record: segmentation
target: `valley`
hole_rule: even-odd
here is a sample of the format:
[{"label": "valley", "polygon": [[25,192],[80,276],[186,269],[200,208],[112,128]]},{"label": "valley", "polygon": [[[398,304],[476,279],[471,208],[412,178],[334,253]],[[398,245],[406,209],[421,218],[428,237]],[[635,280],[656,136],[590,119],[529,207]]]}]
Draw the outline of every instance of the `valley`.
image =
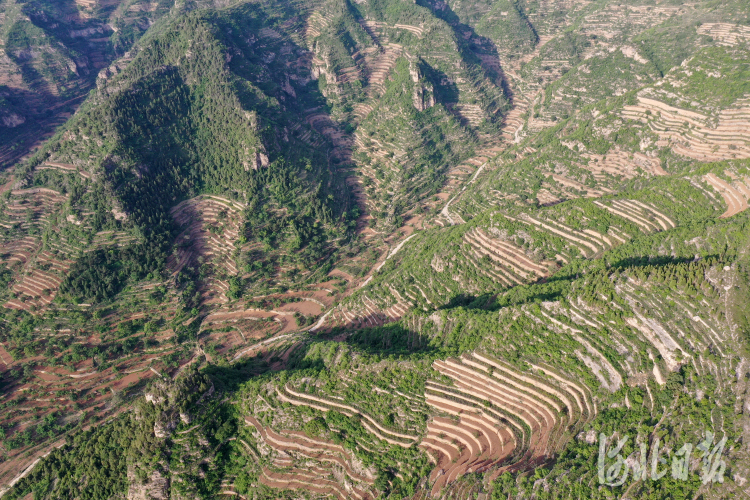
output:
[{"label": "valley", "polygon": [[[3,499],[384,498],[520,499],[615,498],[739,498],[750,495],[750,310],[750,210],[750,6],[744,1],[616,3],[584,0],[357,0],[93,0],[89,1],[1,0],[0,5],[0,271],[0,495]],[[724,465],[722,480],[707,481],[697,450],[682,475],[608,485],[597,471],[600,433],[613,442],[629,435],[623,454],[632,473],[649,458],[639,445],[663,442],[670,464],[684,442],[700,443],[710,432]]]}]

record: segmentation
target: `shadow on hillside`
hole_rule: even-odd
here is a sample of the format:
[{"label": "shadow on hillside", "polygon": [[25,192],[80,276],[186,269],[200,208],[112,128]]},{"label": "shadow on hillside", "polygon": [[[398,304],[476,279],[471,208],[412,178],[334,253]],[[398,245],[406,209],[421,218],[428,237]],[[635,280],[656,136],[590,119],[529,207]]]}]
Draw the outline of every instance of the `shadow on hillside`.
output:
[{"label": "shadow on hillside", "polygon": [[428,80],[432,82],[436,101],[445,105],[458,102],[460,96],[458,86],[442,71],[432,66],[422,59],[420,62],[420,70]]},{"label": "shadow on hillside", "polygon": [[430,346],[430,340],[428,336],[417,331],[413,331],[405,327],[400,323],[393,323],[384,326],[357,330],[351,333],[345,342],[360,349],[369,354],[390,355],[404,355],[413,354],[418,352],[423,353],[435,350],[434,346]]},{"label": "shadow on hillside", "polygon": [[[491,311],[496,311],[506,307],[532,303],[554,301],[564,297],[568,292],[571,283],[585,276],[585,274],[578,273],[576,274],[563,274],[541,279],[535,283],[513,287],[498,294],[486,294],[478,296],[466,295],[457,295],[438,309],[447,310],[459,307],[466,309],[475,309]],[[683,257],[660,256],[654,257],[640,256],[619,260],[608,267],[609,272],[617,272],[631,269],[649,267],[661,267],[687,263],[695,261],[695,258]],[[716,258],[718,255],[710,255],[705,258]]]},{"label": "shadow on hillside", "polygon": [[230,365],[224,365],[210,364],[205,367],[204,371],[213,381],[217,390],[232,392],[238,390],[240,385],[246,382],[252,378],[261,375],[270,371],[270,364],[260,356],[255,356],[242,359],[239,361]]},{"label": "shadow on hillside", "polygon": [[439,2],[439,6],[434,5],[428,0],[416,0],[416,4],[429,10],[437,17],[449,24],[455,33],[457,41],[467,40],[464,46],[474,57],[482,68],[503,90],[508,99],[512,100],[513,94],[507,78],[501,65],[498,51],[494,42],[490,39],[476,33],[473,27],[461,22],[459,17],[446,2]]},{"label": "shadow on hillside", "polygon": [[496,295],[487,293],[477,296],[466,294],[460,294],[453,296],[449,302],[439,307],[438,310],[447,310],[459,307],[466,309],[485,309],[491,305]]},{"label": "shadow on hillside", "polygon": [[[696,260],[695,258],[683,257],[676,258],[671,256],[658,256],[656,257],[644,256],[623,259],[614,263],[610,267],[611,270],[620,270],[628,268],[634,268],[652,266],[662,266],[673,265],[692,262]],[[710,255],[705,258],[718,258],[718,255]]]},{"label": "shadow on hillside", "polygon": [[[229,67],[238,78],[235,82],[235,92],[245,111],[257,113],[265,122],[268,143],[273,145],[276,151],[269,151],[272,160],[280,156],[286,159],[310,160],[327,164],[328,174],[325,184],[334,185],[339,199],[346,200],[344,211],[349,210],[354,202],[344,180],[352,163],[353,131],[342,126],[331,115],[332,108],[320,89],[313,65],[313,53],[299,43],[298,23],[294,22],[271,23],[266,9],[272,9],[270,1],[268,6],[258,3],[247,3],[232,7],[230,15],[216,17],[212,22],[218,27],[222,42],[228,47]],[[288,9],[284,14],[295,20],[294,10],[282,3],[272,8]],[[366,213],[366,206],[362,204],[359,212]]]},{"label": "shadow on hillside", "polygon": [[[406,356],[440,351],[441,347],[435,344],[428,335],[408,329],[400,321],[382,326],[358,329],[336,328],[329,332],[322,332],[307,339],[289,356],[284,371],[312,370],[316,371],[327,369],[320,356],[308,358],[307,355],[312,347],[319,343],[332,342],[342,342],[365,354],[384,356]],[[461,309],[494,312],[506,307],[557,300],[567,295],[570,283],[584,275],[568,274],[549,278],[544,282],[516,287],[502,294],[484,294],[477,296],[462,294],[455,296],[447,303],[437,309],[442,310]],[[253,377],[272,370],[272,366],[268,361],[268,355],[245,359],[230,366],[209,366],[206,372],[230,390]],[[694,262],[694,258],[664,256],[652,257],[644,256],[623,259],[611,265],[609,269],[613,271],[646,267],[650,266],[661,267]],[[717,258],[716,254],[705,258]]]},{"label": "shadow on hillside", "polygon": [[431,345],[429,336],[406,328],[399,323],[393,323],[387,325],[356,330],[337,328],[330,332],[323,332],[319,334],[312,334],[304,340],[289,354],[285,364],[278,364],[279,354],[288,348],[285,346],[275,352],[271,351],[243,359],[230,365],[208,365],[204,370],[214,380],[217,390],[234,391],[243,383],[254,377],[275,371],[291,372],[308,370],[316,372],[327,368],[320,351],[309,357],[312,350],[322,344],[342,343],[351,346],[354,352],[385,357],[395,357],[429,353],[439,350],[435,345]]},{"label": "shadow on hillside", "polygon": [[[647,267],[652,266],[656,267],[686,263],[697,261],[694,257],[650,256],[638,256],[625,258],[608,264],[607,269],[610,271],[621,271],[626,269]],[[535,285],[548,283],[547,284],[564,281],[570,281],[581,278],[584,275],[580,273],[572,273],[568,274],[557,274],[550,277],[540,279]],[[719,258],[719,255],[712,254],[703,258]]]},{"label": "shadow on hillside", "polygon": [[[4,51],[7,57],[17,65],[22,77],[23,87],[0,86],[0,94],[11,102],[18,101],[26,123],[7,131],[0,138],[0,169],[11,166],[54,133],[55,129],[64,124],[68,113],[74,112],[85,99],[95,83],[97,72],[93,63],[95,51],[85,37],[74,37],[70,35],[72,30],[105,25],[98,19],[81,18],[79,7],[74,0],[56,0],[50,10],[42,10],[32,2],[22,4],[21,12],[27,18],[7,26],[8,38]],[[75,63],[74,72],[63,61],[54,59],[57,51],[62,57],[68,57]],[[99,55],[108,64],[110,60],[105,51]],[[57,85],[63,89],[58,93]],[[36,33],[32,38],[30,32]]]}]

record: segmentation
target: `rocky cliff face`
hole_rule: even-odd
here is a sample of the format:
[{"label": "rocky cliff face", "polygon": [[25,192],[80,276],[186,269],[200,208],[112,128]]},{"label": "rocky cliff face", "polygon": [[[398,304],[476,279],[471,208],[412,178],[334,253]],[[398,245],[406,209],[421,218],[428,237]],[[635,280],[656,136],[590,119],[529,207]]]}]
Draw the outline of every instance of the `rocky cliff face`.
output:
[{"label": "rocky cliff face", "polygon": [[422,74],[421,76],[417,63],[410,62],[409,71],[414,87],[412,100],[415,108],[421,112],[426,110],[436,104],[434,92],[434,88],[431,82],[425,80]]},{"label": "rocky cliff face", "polygon": [[170,484],[169,479],[163,475],[160,471],[156,470],[152,471],[150,475],[146,477],[144,481],[136,477],[133,468],[129,468],[127,476],[129,487],[127,495],[127,500],[166,500],[170,498],[169,490]]},{"label": "rocky cliff face", "polygon": [[206,408],[214,404],[211,400],[216,387],[193,367],[189,369],[175,380],[160,379],[152,383],[134,412],[134,418],[144,427],[150,425],[147,431],[153,445],[143,452],[132,454],[127,468],[128,500],[165,499],[180,500],[194,498],[198,487],[193,478],[205,478],[207,465],[212,462],[215,451],[210,442],[213,435],[210,418],[204,413]]}]

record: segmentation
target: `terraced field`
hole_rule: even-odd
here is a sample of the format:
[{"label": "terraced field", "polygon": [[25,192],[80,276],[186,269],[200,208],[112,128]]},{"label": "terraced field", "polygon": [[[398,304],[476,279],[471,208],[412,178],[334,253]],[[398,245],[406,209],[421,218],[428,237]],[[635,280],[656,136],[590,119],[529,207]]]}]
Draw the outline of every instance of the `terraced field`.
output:
[{"label": "terraced field", "polygon": [[624,107],[623,117],[638,120],[648,125],[649,129],[659,136],[658,145],[671,147],[675,153],[700,161],[718,161],[727,158],[748,158],[750,154],[748,147],[748,125],[750,118],[750,108],[744,100],[736,103],[738,107],[721,111],[718,116],[718,123],[712,126],[707,126],[708,117],[699,113],[672,107],[656,100],[638,96],[638,105]]},{"label": "terraced field", "polygon": [[[581,400],[589,396],[580,388],[568,381],[559,388],[538,378],[516,373],[513,368],[478,353],[471,353],[456,360],[436,361],[433,368],[453,381],[450,387],[436,382],[427,382],[426,401],[436,410],[459,418],[458,426],[452,419],[435,417],[428,427],[427,437],[419,445],[436,454],[438,463],[430,479],[434,481],[431,494],[436,495],[442,487],[467,473],[486,471],[499,464],[505,465],[489,477],[496,477],[509,467],[521,469],[543,461],[563,447],[565,433],[572,431],[594,417],[589,411],[589,401],[584,409]],[[564,421],[559,418],[561,414],[569,416]]]},{"label": "terraced field", "polygon": [[171,210],[172,217],[184,229],[177,237],[178,251],[173,260],[173,272],[177,273],[186,266],[211,265],[214,275],[202,293],[204,300],[221,302],[228,300],[224,294],[230,287],[223,277],[236,275],[238,271],[234,258],[234,243],[239,238],[239,213],[244,207],[230,200],[213,196],[203,196],[180,203]]},{"label": "terraced field", "polygon": [[[271,459],[271,467],[264,468],[260,480],[265,486],[286,490],[299,489],[315,493],[329,495],[342,499],[349,498],[365,499],[374,498],[371,488],[374,483],[374,473],[365,468],[344,448],[330,441],[312,438],[299,431],[287,431],[282,434],[264,426],[252,417],[246,417],[245,423],[253,427],[257,434],[258,441],[266,444],[273,450],[274,454]],[[303,468],[294,467],[299,460],[307,461],[312,460],[319,464],[314,466],[307,465]],[[339,474],[335,466],[341,467],[345,474],[338,479]]]},{"label": "terraced field", "polygon": [[728,208],[721,216],[723,218],[730,217],[747,209],[748,205],[747,203],[750,198],[750,190],[747,185],[749,181],[747,177],[737,178],[730,184],[719,178],[714,174],[706,174],[704,180],[721,195]]},{"label": "terraced field", "polygon": [[747,41],[750,37],[750,31],[747,26],[738,25],[729,23],[706,23],[697,28],[697,32],[702,35],[706,35],[718,40],[719,44],[730,46],[734,46]]},{"label": "terraced field", "polygon": [[[4,263],[13,266],[19,278],[13,285],[11,290],[15,297],[6,302],[6,307],[23,310],[35,310],[48,304],[53,300],[55,293],[72,262],[43,250],[41,239],[36,236],[26,236],[20,239],[6,238],[1,247]],[[50,215],[66,200],[65,196],[54,190],[42,188],[27,189],[10,191],[0,225],[11,231],[22,231],[36,235],[40,234],[49,223]]]},{"label": "terraced field", "polygon": [[[78,1],[59,5],[42,0],[0,4],[0,85],[0,161],[14,166],[0,177],[0,379],[2,393],[0,493],[11,498],[406,498],[415,499],[738,498],[749,495],[747,334],[750,107],[748,14],[743,3],[618,3],[581,0],[373,1]],[[684,463],[690,481],[672,478],[610,486],[596,474],[598,439],[633,438],[623,452],[632,471],[649,457],[640,444],[662,444],[671,458],[683,443],[707,441],[709,428],[725,462],[723,481],[702,483],[699,459]]]},{"label": "terraced field", "polygon": [[[412,343],[417,332],[436,340],[471,324],[475,330],[487,317],[494,332],[476,340],[481,347],[457,356],[437,356],[425,376],[423,396],[396,389],[402,376],[394,365],[392,389],[384,388],[380,378],[391,372],[377,370],[372,394],[400,399],[399,418],[420,407],[430,415],[423,430],[412,433],[383,420],[381,407],[367,401],[360,391],[359,376],[345,365],[347,347],[324,347],[326,369],[347,371],[350,375],[328,387],[308,377],[291,382],[269,381],[253,413],[291,423],[297,411],[324,418],[332,432],[339,433],[339,414],[354,419],[366,434],[392,446],[391,451],[415,443],[427,454],[431,472],[414,492],[414,497],[455,495],[466,491],[465,477],[485,477],[478,487],[486,492],[496,478],[549,463],[576,440],[582,440],[590,423],[601,420],[606,400],[616,399],[619,407],[662,412],[656,401],[664,401],[669,381],[686,366],[692,366],[699,380],[731,380],[728,368],[740,358],[730,350],[734,340],[721,319],[696,302],[697,294],[670,287],[667,276],[653,282],[655,269],[645,273],[629,270],[605,276],[616,307],[626,312],[623,320],[614,321],[604,302],[582,288],[563,298],[501,309],[499,320],[495,311],[415,313],[400,322]],[[305,489],[304,478],[329,486],[328,495],[341,496],[326,467],[315,466],[305,473],[295,468],[295,454],[288,458],[278,451],[293,452],[277,442],[283,434],[263,434],[264,424],[252,423],[275,452],[259,480],[280,489]],[[346,459],[347,449],[300,431],[286,431],[286,437],[311,447],[301,451],[301,456],[330,461]],[[684,265],[709,279],[719,292],[734,273],[728,267],[696,261]],[[654,242],[656,246],[677,242],[664,231]],[[376,450],[362,436],[353,451]],[[718,383],[717,392],[731,398],[729,386]],[[275,414],[282,403],[288,403],[283,416]],[[675,308],[699,314],[675,314]],[[706,358],[710,350],[722,360]],[[683,243],[677,253],[691,250]],[[509,361],[515,351],[522,358]],[[358,343],[363,336],[352,334]],[[370,331],[390,335],[376,328]],[[378,410],[364,410],[361,404]]]},{"label": "terraced field", "polygon": [[592,201],[579,200],[535,210],[515,208],[512,215],[490,211],[482,217],[435,234],[417,233],[405,243],[393,260],[399,264],[384,272],[376,272],[358,291],[323,318],[316,328],[351,327],[373,327],[407,316],[409,309],[429,309],[447,304],[464,293],[479,296],[546,279],[562,267],[578,259],[597,259],[605,253],[642,235],[671,230],[677,227],[686,207],[690,206],[694,212],[716,217],[726,208],[720,197],[707,185],[692,179],[682,181],[686,203],[674,206],[668,192],[650,191],[640,192],[634,199],[609,195]]}]

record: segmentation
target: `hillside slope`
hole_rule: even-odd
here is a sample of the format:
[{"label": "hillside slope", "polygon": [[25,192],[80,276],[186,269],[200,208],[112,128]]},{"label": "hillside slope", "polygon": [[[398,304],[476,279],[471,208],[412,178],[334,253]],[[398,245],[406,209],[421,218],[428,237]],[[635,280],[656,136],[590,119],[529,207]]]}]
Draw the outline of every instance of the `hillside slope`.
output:
[{"label": "hillside slope", "polygon": [[7,167],[31,151],[71,116],[93,88],[98,73],[115,59],[127,52],[138,38],[153,24],[169,14],[174,2],[170,1],[151,2],[144,0],[79,0],[52,1],[46,0],[5,0],[0,5],[0,18],[2,22],[0,33],[0,132],[0,166]]},{"label": "hillside slope", "polygon": [[[0,86],[0,261],[0,493],[5,498],[512,498],[737,498],[750,495],[748,462],[748,341],[750,158],[750,8],[745,1],[630,3],[567,1],[236,0],[82,1],[0,0]],[[616,451],[600,459],[600,432],[610,448],[627,436],[622,454],[631,476],[616,486]],[[648,480],[639,468],[655,458],[663,477]],[[716,481],[707,480],[701,453],[711,451]]]},{"label": "hillside slope", "polygon": [[[747,372],[747,351],[748,235],[747,215],[732,220],[698,225],[683,233],[661,232],[607,252],[572,272],[566,268],[547,283],[518,287],[492,300],[410,315],[392,326],[360,329],[343,342],[312,335],[277,350],[288,357],[286,371],[265,373],[260,356],[231,367],[208,366],[202,388],[186,398],[163,382],[156,382],[132,415],[122,417],[58,451],[18,484],[8,498],[17,498],[31,490],[44,497],[72,489],[85,498],[99,483],[71,484],[71,464],[85,447],[97,458],[120,449],[125,459],[107,469],[110,483],[126,485],[131,499],[148,492],[178,498],[252,494],[259,498],[276,498],[280,490],[341,498],[389,496],[471,498],[480,492],[494,497],[599,498],[626,493],[632,497],[704,494],[707,498],[729,498],[742,494],[747,464]],[[667,479],[601,489],[596,480],[597,432],[643,441],[657,433],[666,449],[704,440],[707,429],[727,438],[724,459],[733,472],[720,483],[700,484],[700,467],[690,467],[689,480]],[[99,435],[122,432],[131,427],[136,437],[130,443],[92,445]],[[535,468],[533,479],[517,473]],[[639,460],[636,446],[625,452]]]}]

